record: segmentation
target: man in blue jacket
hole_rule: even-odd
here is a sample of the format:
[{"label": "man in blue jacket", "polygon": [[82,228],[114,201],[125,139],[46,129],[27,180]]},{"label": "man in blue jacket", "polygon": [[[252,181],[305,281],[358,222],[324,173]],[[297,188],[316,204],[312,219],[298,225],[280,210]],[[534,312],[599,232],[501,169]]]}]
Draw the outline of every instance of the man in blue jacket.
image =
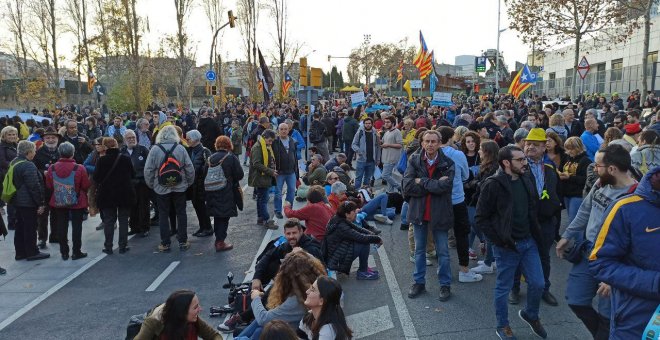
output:
[{"label": "man in blue jacket", "polygon": [[585,130],[580,137],[585,147],[587,154],[588,158],[593,162],[596,153],[600,147],[603,138],[599,141],[597,133],[598,129],[598,124],[595,119],[591,118],[585,120]]},{"label": "man in blue jacket", "polygon": [[657,339],[660,329],[658,322],[660,318],[660,262],[656,256],[660,238],[660,228],[658,224],[660,220],[660,167],[656,167],[645,176],[632,195],[623,198],[613,203],[609,208],[589,259],[589,268],[595,277],[611,286],[611,302],[612,312],[610,318],[610,339]]}]

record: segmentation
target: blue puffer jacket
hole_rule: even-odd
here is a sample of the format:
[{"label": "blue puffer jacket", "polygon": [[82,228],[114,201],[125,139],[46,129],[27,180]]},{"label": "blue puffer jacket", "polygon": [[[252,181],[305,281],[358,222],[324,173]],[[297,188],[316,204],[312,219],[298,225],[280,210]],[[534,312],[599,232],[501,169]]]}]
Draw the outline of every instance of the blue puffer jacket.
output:
[{"label": "blue puffer jacket", "polygon": [[660,262],[657,255],[657,250],[660,243],[660,192],[652,188],[651,177],[660,171],[660,167],[656,167],[645,176],[633,194],[613,202],[608,209],[603,226],[597,238],[590,259],[590,269],[594,276],[612,287],[612,306],[610,339],[640,339],[646,326],[660,302]]}]

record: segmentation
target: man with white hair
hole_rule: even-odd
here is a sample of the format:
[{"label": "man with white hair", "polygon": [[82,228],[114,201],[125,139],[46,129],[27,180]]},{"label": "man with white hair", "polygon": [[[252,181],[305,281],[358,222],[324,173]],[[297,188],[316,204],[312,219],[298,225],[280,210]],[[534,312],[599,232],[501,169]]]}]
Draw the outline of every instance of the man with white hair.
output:
[{"label": "man with white hair", "polygon": [[205,199],[205,190],[204,186],[205,174],[204,168],[212,152],[201,143],[202,137],[201,133],[197,130],[191,130],[186,134],[186,138],[188,145],[188,153],[194,168],[195,176],[194,183],[187,189],[187,195],[191,200],[198,219],[199,229],[192,235],[198,237],[207,237],[213,235],[214,231],[206,208]]},{"label": "man with white hair", "polygon": [[574,119],[575,115],[574,110],[566,108],[562,113],[564,117],[565,127],[568,132],[568,137],[574,137],[572,136],[580,137],[584,131],[584,127],[582,125],[579,121]]},{"label": "man with white hair", "polygon": [[[161,242],[158,248],[159,252],[170,252],[171,236],[168,219],[172,204],[176,211],[178,231],[179,250],[186,251],[191,246],[187,239],[186,190],[194,182],[195,172],[192,162],[184,146],[180,144],[180,139],[174,126],[168,125],[160,130],[156,138],[156,144],[149,152],[145,166],[144,175],[147,186],[154,190],[157,196]],[[171,170],[170,176],[163,170]],[[176,161],[179,165],[175,166]]]},{"label": "man with white hair", "polygon": [[[33,161],[40,173],[45,176],[49,166],[57,162],[60,157],[58,147],[62,137],[57,133],[53,127],[48,127],[42,136],[44,143],[37,151]],[[51,235],[50,239],[54,241],[57,239],[57,231],[54,216],[54,214],[50,214],[50,209],[45,205],[44,213],[37,216],[38,245],[40,249],[45,249],[47,240],[49,237],[48,233],[49,217],[50,216]],[[46,189],[46,197],[50,196],[51,192]]]},{"label": "man with white hair", "polygon": [[149,217],[150,211],[149,206],[151,191],[147,186],[144,176],[144,169],[149,152],[149,149],[142,145],[138,144],[136,132],[129,129],[124,136],[125,142],[124,146],[120,149],[120,153],[130,158],[134,169],[134,176],[133,180],[136,196],[136,204],[131,207],[129,225],[130,230],[128,235],[138,234],[144,237],[148,236],[150,224]]}]

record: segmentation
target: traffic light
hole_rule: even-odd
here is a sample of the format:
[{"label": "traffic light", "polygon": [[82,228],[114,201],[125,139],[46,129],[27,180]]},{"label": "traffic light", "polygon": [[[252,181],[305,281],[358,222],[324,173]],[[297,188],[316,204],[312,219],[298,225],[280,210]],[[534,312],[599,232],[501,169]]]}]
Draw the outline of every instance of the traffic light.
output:
[{"label": "traffic light", "polygon": [[216,85],[212,85],[211,88],[211,95],[216,96],[217,94],[217,87]]},{"label": "traffic light", "polygon": [[307,65],[307,58],[300,58],[300,73],[299,71],[300,77],[300,86],[308,86],[308,82]]},{"label": "traffic light", "polygon": [[210,94],[211,88],[209,83],[207,81],[205,88],[205,92],[208,97]]},{"label": "traffic light", "polygon": [[311,68],[311,86],[314,87],[322,87],[322,78],[323,74],[322,69],[318,68]]},{"label": "traffic light", "polygon": [[480,89],[480,88],[479,84],[474,84],[474,91],[475,93],[479,93]]},{"label": "traffic light", "polygon": [[328,55],[328,62],[332,61],[331,60],[331,55]]},{"label": "traffic light", "polygon": [[229,24],[230,28],[234,28],[235,26],[235,20],[237,18],[233,16],[233,11],[231,10],[229,10],[228,13]]}]

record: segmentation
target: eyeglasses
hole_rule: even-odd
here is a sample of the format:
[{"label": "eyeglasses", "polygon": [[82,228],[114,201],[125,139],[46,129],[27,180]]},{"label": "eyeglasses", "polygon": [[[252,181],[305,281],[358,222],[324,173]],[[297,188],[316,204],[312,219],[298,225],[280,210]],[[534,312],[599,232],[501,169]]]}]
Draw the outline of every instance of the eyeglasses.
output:
[{"label": "eyeglasses", "polygon": [[511,161],[518,161],[522,163],[526,163],[528,162],[526,157],[523,157],[519,158],[512,158]]},{"label": "eyeglasses", "polygon": [[599,165],[598,163],[594,163],[594,169],[597,170],[597,169],[603,167],[601,168],[605,168],[608,166],[606,165]]},{"label": "eyeglasses", "polygon": [[337,180],[340,178],[338,177],[332,177],[328,180]]}]

